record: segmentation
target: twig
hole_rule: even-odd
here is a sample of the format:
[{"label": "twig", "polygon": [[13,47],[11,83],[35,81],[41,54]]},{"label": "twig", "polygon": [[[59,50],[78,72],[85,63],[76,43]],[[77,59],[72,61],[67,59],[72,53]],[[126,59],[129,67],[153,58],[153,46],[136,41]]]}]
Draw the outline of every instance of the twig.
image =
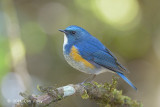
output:
[{"label": "twig", "polygon": [[119,91],[116,89],[117,83],[116,79],[114,77],[112,84],[104,83],[106,84],[99,84],[95,82],[93,83],[86,83],[82,85],[80,84],[69,84],[69,85],[57,88],[49,87],[43,88],[45,87],[38,87],[41,92],[46,93],[42,95],[28,95],[24,93],[21,93],[21,96],[25,97],[23,98],[25,99],[15,105],[17,106],[15,107],[35,107],[46,106],[52,103],[62,100],[67,97],[75,94],[82,95],[80,96],[84,99],[88,99],[88,98],[95,101],[100,105],[102,106],[113,107],[141,107],[143,106],[141,103],[134,100],[133,100],[127,96],[122,95],[122,91]]}]

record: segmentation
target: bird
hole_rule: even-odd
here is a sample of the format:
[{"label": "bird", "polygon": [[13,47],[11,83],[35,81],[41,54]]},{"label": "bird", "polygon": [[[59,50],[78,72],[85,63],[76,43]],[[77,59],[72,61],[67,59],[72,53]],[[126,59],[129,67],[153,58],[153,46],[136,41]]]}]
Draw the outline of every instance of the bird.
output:
[{"label": "bird", "polygon": [[120,64],[114,54],[105,46],[96,38],[89,33],[88,31],[83,28],[76,25],[72,25],[70,26],[69,26],[63,30],[64,29],[59,29],[60,32],[64,33],[63,53],[65,60],[74,68],[84,73],[93,75],[92,76],[92,79],[94,79],[96,75],[100,74],[107,71],[110,71],[117,74],[125,81],[134,89],[137,90],[137,89],[128,78],[124,75],[125,71],[129,71],[121,64]]}]

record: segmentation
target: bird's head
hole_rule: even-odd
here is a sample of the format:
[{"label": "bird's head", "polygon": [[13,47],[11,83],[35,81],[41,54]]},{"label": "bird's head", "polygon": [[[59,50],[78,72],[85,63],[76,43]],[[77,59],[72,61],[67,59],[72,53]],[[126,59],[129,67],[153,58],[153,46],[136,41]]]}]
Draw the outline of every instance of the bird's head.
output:
[{"label": "bird's head", "polygon": [[72,25],[63,30],[61,28],[59,31],[63,32],[68,40],[69,41],[76,42],[80,41],[84,39],[87,39],[90,35],[86,30],[78,26]]}]

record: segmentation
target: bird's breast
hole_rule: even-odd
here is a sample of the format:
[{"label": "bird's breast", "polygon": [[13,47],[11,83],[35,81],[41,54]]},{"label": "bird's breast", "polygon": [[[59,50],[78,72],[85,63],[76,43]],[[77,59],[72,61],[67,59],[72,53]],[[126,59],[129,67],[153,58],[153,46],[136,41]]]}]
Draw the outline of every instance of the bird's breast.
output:
[{"label": "bird's breast", "polygon": [[74,46],[73,45],[70,51],[70,54],[69,54],[73,59],[74,60],[78,62],[82,62],[85,66],[91,68],[92,70],[95,66],[83,58],[79,53],[78,49]]},{"label": "bird's breast", "polygon": [[64,56],[67,62],[74,68],[82,72],[89,74],[98,74],[98,71],[102,70],[101,69],[96,67],[96,66],[84,59],[79,53],[78,49],[74,46],[72,46],[70,50],[70,53],[68,54],[67,55],[64,51]]}]

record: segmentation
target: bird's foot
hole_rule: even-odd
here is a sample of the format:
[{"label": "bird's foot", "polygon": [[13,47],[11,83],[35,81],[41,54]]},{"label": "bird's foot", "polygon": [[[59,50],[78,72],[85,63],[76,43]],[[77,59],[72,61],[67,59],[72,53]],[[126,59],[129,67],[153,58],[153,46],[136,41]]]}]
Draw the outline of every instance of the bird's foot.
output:
[{"label": "bird's foot", "polygon": [[[93,83],[93,79],[94,79],[96,75],[94,74],[93,74],[90,76],[81,83],[79,84],[82,85],[83,87],[87,87],[83,84],[87,83],[92,84]],[[88,81],[89,80],[91,81]]]},{"label": "bird's foot", "polygon": [[85,88],[86,86],[83,84],[86,82],[83,81],[82,83],[78,83]]}]

